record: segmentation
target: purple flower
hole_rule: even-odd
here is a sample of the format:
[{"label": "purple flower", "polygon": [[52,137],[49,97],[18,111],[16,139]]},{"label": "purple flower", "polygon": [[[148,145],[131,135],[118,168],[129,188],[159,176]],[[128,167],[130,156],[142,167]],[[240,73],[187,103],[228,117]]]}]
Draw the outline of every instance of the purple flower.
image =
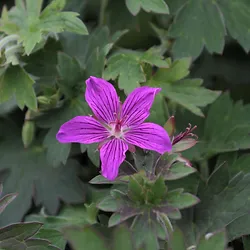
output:
[{"label": "purple flower", "polygon": [[113,85],[103,79],[91,76],[86,82],[86,89],[85,96],[86,100],[95,115],[91,116],[77,116],[62,125],[56,137],[59,142],[64,143],[82,143],[84,144],[99,143],[100,152],[102,175],[109,180],[113,180],[117,177],[119,167],[125,159],[125,154],[127,150],[134,152],[136,146],[144,149],[157,151],[161,154],[171,151],[172,147],[170,139],[166,131],[159,125],[152,123],[143,123],[145,119],[149,116],[151,107],[155,96],[161,89],[144,86],[136,89],[129,95],[123,104],[120,103],[119,98]]}]

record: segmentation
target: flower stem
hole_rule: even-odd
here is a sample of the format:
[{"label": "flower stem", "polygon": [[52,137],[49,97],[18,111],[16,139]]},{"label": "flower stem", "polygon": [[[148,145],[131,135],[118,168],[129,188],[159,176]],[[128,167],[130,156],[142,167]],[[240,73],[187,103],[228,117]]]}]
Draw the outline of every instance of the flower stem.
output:
[{"label": "flower stem", "polygon": [[101,0],[101,3],[99,17],[99,26],[103,26],[105,21],[105,10],[107,6],[108,2],[108,0]]},{"label": "flower stem", "polygon": [[155,176],[156,172],[155,174],[157,166],[161,158],[161,154],[157,159],[154,165],[152,170],[152,174]]},{"label": "flower stem", "polygon": [[129,162],[126,160],[123,161],[125,162],[136,172],[138,172],[136,168]]},{"label": "flower stem", "polygon": [[200,167],[200,171],[201,175],[204,180],[207,180],[209,176],[209,168],[207,160],[201,160],[199,163]]}]

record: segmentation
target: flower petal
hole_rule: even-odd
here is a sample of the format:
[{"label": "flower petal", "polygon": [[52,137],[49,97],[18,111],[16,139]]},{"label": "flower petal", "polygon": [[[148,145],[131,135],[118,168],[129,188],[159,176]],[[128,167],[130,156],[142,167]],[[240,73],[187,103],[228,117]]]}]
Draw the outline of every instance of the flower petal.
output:
[{"label": "flower petal", "polygon": [[153,88],[145,86],[144,87],[136,88],[133,92],[129,94],[122,107],[122,113],[121,117],[123,120],[123,124],[128,125],[126,126],[138,125],[142,123],[150,114],[150,109],[153,103],[155,95],[162,90],[159,88]]},{"label": "flower petal", "polygon": [[88,104],[97,118],[100,119],[105,122],[108,123],[115,121],[116,116],[115,115],[118,111],[119,103],[119,99],[117,95],[116,91],[113,85],[101,78],[97,78],[92,76],[86,81],[87,88],[86,86],[85,98]]},{"label": "flower petal", "polygon": [[119,139],[114,139],[109,141],[101,147],[100,152],[100,156],[102,164],[101,168],[102,170],[102,175],[106,178],[110,180],[114,180],[117,177],[118,173],[119,167],[121,164],[125,159],[125,154],[128,149],[128,145],[123,141]]},{"label": "flower petal", "polygon": [[103,127],[100,123],[93,118],[88,116],[77,116],[65,123],[60,127],[59,131],[56,136],[57,140],[61,143],[73,143],[71,142],[87,144],[98,142],[99,142],[106,139],[109,135],[107,129]]},{"label": "flower petal", "polygon": [[164,129],[164,128],[156,124],[152,123],[144,123],[140,125],[132,128],[128,131],[125,134],[125,140],[129,143],[144,149],[156,151],[161,154],[165,153],[166,152],[170,152],[172,148],[172,145],[169,137],[167,133]]}]

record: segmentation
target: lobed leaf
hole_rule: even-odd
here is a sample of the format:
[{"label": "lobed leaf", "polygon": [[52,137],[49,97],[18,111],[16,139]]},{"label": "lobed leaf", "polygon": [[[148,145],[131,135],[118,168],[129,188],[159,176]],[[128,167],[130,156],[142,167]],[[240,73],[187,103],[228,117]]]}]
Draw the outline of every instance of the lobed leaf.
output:
[{"label": "lobed leaf", "polygon": [[168,3],[175,14],[173,23],[171,24],[168,35],[176,39],[172,48],[173,56],[180,58],[180,57],[191,56],[194,58],[198,58],[204,47],[211,53],[222,53],[225,43],[225,35],[227,35],[227,30],[231,36],[239,42],[246,51],[250,49],[249,45],[250,33],[248,29],[250,22],[250,6],[248,1],[244,0],[235,1],[233,0],[221,0],[216,2],[203,0],[202,1],[196,0],[175,1],[171,0]]},{"label": "lobed leaf", "polygon": [[170,100],[180,105],[189,110],[193,113],[199,116],[204,116],[200,108],[205,106],[213,102],[217,99],[220,94],[220,91],[212,91],[201,86],[203,80],[199,79],[182,79],[189,74],[190,59],[186,58],[175,61],[169,68],[163,68],[159,69],[153,77],[144,84],[151,86],[162,87],[162,94]]},{"label": "lobed leaf", "polygon": [[169,9],[167,5],[164,0],[125,0],[126,4],[126,5],[129,10],[133,15],[137,15],[139,12],[141,8],[147,12],[153,12],[161,14],[169,14]]},{"label": "lobed leaf", "polygon": [[[21,219],[30,207],[32,201],[33,199],[36,205],[44,205],[51,215],[56,213],[60,205],[60,201],[64,201],[70,203],[82,202],[84,199],[84,193],[83,188],[78,177],[79,166],[78,163],[72,160],[68,161],[66,166],[63,166],[59,168],[54,168],[46,161],[46,152],[43,147],[40,146],[38,142],[28,149],[24,149],[22,143],[20,136],[20,131],[13,124],[9,123],[1,124],[0,135],[2,139],[0,143],[0,149],[1,153],[0,158],[0,175],[2,179],[4,177],[3,173],[8,170],[10,174],[4,180],[3,184],[5,193],[18,192],[18,196],[4,211],[0,219],[0,224],[4,225],[21,220]],[[15,210],[17,206],[19,209]]]},{"label": "lobed leaf", "polygon": [[21,109],[23,109],[25,105],[29,108],[33,110],[37,110],[37,105],[36,96],[34,91],[33,86],[34,81],[30,76],[24,69],[19,66],[12,66],[14,67],[9,67],[4,70],[0,76],[0,102],[4,102],[12,98],[14,94],[18,105]]}]

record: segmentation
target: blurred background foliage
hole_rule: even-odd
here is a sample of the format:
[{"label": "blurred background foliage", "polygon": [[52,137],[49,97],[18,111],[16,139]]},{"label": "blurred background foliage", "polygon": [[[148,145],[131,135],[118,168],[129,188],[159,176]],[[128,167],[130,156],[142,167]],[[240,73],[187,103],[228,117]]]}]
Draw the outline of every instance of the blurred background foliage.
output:
[{"label": "blurred background foliage", "polygon": [[[96,0],[68,0],[63,11],[71,11],[79,13],[79,17],[87,27],[88,32],[79,24],[78,29],[64,22],[63,32],[55,25],[51,32],[42,26],[50,36],[34,47],[30,45],[32,30],[24,34],[26,26],[20,28],[20,35],[24,33],[22,56],[16,65],[0,67],[0,179],[4,186],[3,195],[18,192],[17,198],[5,209],[0,218],[1,227],[21,221],[37,221],[45,223],[41,230],[39,224],[31,225],[21,224],[31,233],[24,239],[28,241],[33,237],[49,240],[54,245],[46,244],[33,248],[30,244],[27,249],[70,249],[68,243],[75,249],[111,249],[155,249],[183,250],[195,245],[197,250],[216,249],[221,250],[231,247],[236,250],[250,249],[249,205],[250,161],[249,153],[250,143],[250,105],[250,58],[248,53],[250,48],[250,2],[246,0],[220,0],[216,1],[200,0]],[[198,172],[179,180],[166,181],[169,191],[179,188],[198,196],[201,201],[194,209],[185,204],[182,211],[182,219],[173,223],[176,229],[171,237],[172,245],[166,245],[156,225],[142,223],[148,219],[138,215],[134,231],[139,233],[133,236],[125,224],[112,228],[107,227],[112,212],[118,212],[112,206],[112,201],[107,205],[99,202],[106,199],[111,191],[121,193],[124,187],[119,187],[120,183],[113,185],[92,185],[87,182],[99,174],[99,157],[95,145],[59,144],[54,137],[62,123],[77,115],[86,115],[91,113],[83,97],[85,80],[92,75],[111,80],[122,99],[135,88],[141,85],[158,86],[162,87],[162,92],[157,97],[151,111],[150,120],[163,126],[171,115],[176,116],[176,133],[185,130],[189,123],[198,126],[196,133],[199,137],[199,143],[194,147],[184,152],[183,156],[191,160]],[[0,9],[5,5],[10,8],[15,5],[14,1],[1,0]],[[9,236],[16,241],[25,241],[17,236]],[[144,245],[133,238],[148,240]],[[43,0],[43,9],[52,1]],[[203,235],[209,232],[216,232],[207,238]],[[9,62],[6,58],[8,64],[13,63],[16,58],[11,57]],[[143,237],[139,232],[142,228],[146,228]],[[151,234],[153,230],[160,245]],[[0,233],[0,242],[6,240]],[[6,30],[0,29],[6,35]]]}]

